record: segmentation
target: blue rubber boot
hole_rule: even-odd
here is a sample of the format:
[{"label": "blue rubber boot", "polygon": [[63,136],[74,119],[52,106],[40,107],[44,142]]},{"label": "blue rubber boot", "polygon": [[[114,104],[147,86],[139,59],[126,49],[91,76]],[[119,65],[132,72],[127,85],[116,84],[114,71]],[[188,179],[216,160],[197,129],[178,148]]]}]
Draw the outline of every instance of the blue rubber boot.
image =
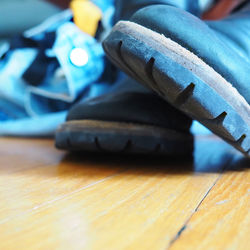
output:
[{"label": "blue rubber boot", "polygon": [[206,22],[182,9],[166,5],[155,5],[144,8],[135,13],[129,21],[121,21],[116,24],[108,38],[104,41],[103,46],[108,56],[114,63],[140,82],[154,90],[170,103],[190,117],[197,120],[246,155],[250,155],[250,47],[250,5],[248,1],[242,8],[224,20]]}]

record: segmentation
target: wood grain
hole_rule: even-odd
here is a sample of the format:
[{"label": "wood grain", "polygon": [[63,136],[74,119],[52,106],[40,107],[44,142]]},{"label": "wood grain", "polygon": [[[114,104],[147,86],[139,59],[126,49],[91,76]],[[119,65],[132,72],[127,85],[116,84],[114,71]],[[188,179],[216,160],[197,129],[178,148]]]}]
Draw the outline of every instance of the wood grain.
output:
[{"label": "wood grain", "polygon": [[249,231],[249,162],[233,149],[215,137],[199,137],[196,141],[194,157],[188,159],[117,156],[86,154],[69,154],[57,151],[53,145],[53,140],[32,139],[0,139],[0,249],[136,249],[165,249],[169,248],[178,249],[246,249]]},{"label": "wood grain", "polygon": [[201,205],[198,210],[187,223],[185,229],[176,242],[172,245],[171,249],[215,249],[232,249],[243,250],[250,249],[250,243],[249,239],[250,227],[250,170],[239,172],[229,172],[224,174],[209,193],[205,201]]}]

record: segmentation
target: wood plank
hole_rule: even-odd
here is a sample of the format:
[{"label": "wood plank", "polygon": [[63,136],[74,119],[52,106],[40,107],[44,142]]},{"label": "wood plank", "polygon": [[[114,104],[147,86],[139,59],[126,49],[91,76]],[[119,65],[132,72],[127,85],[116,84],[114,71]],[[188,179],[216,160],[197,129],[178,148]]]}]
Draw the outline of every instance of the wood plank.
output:
[{"label": "wood plank", "polygon": [[4,174],[11,173],[22,170],[30,168],[35,168],[36,166],[40,166],[52,164],[57,164],[61,162],[65,154],[65,153],[59,151],[54,148],[53,141],[50,139],[32,139],[0,138],[0,174]]},{"label": "wood plank", "polygon": [[[62,249],[80,249],[84,246],[88,249],[111,249],[124,248],[135,244],[141,247],[150,248],[157,243],[156,249],[164,248],[194,211],[200,202],[218,177],[218,174],[208,174],[204,176],[180,174],[173,175],[157,170],[136,170],[128,171],[81,190],[64,198],[42,206],[0,223],[0,249],[14,249],[17,243],[21,249],[39,249],[39,245],[43,242],[43,248],[50,249],[57,248],[60,241]],[[14,202],[20,203],[21,199]]]},{"label": "wood plank", "polygon": [[0,249],[33,249],[144,249],[164,249],[173,242],[180,230],[193,215],[209,192],[221,177],[223,170],[231,164],[236,167],[242,158],[235,151],[220,140],[214,137],[200,137],[196,142],[196,147],[193,158],[187,159],[179,159],[139,156],[132,157],[124,156],[91,155],[87,154],[79,155],[65,154],[54,149],[52,140],[28,140],[0,139]]},{"label": "wood plank", "polygon": [[68,160],[64,152],[57,151],[54,147],[52,140],[33,140],[21,139],[17,140],[11,139],[1,139],[0,148],[0,201],[2,205],[0,207],[0,222],[8,220],[13,216],[16,216],[28,210],[28,211],[67,196],[74,192],[117,173],[123,168],[119,166],[115,166],[112,168],[106,168],[102,166],[85,163],[83,167],[82,161],[75,160],[70,158]]},{"label": "wood plank", "polygon": [[223,249],[242,250],[250,249],[250,243],[249,239],[250,231],[250,171],[249,169],[250,165],[246,165],[247,169],[237,169],[233,172],[225,172],[222,177],[213,188],[201,205],[198,210],[191,218],[186,225],[185,229],[174,243],[170,247],[171,250],[184,249],[210,249],[219,250]]}]

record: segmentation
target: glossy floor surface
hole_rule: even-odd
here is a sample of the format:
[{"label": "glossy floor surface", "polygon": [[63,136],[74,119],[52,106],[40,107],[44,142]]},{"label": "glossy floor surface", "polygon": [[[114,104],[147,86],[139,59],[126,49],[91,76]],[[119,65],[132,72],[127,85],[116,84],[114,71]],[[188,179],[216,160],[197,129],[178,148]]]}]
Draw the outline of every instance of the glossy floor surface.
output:
[{"label": "glossy floor surface", "polygon": [[115,156],[80,154],[76,155],[58,151],[53,147],[53,140],[45,139],[18,139],[4,138],[0,139],[0,249],[106,249],[110,250],[129,249],[238,249],[249,250],[250,220],[250,162],[225,143],[213,136],[203,136],[196,139],[194,158],[156,158],[141,156]]}]

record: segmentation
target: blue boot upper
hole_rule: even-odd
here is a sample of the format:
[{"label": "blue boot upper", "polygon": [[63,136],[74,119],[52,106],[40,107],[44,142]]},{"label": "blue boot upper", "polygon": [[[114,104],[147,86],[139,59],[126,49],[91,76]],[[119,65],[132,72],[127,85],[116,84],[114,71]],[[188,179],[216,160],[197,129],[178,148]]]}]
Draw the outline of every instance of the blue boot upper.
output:
[{"label": "blue boot upper", "polygon": [[249,61],[250,51],[250,6],[232,15],[226,19],[218,21],[203,21],[197,17],[181,9],[166,5],[154,5],[142,9],[135,13],[131,19],[131,21],[139,24],[158,33],[163,34],[195,54],[220,74],[237,89],[240,94],[250,103],[250,65]]}]

